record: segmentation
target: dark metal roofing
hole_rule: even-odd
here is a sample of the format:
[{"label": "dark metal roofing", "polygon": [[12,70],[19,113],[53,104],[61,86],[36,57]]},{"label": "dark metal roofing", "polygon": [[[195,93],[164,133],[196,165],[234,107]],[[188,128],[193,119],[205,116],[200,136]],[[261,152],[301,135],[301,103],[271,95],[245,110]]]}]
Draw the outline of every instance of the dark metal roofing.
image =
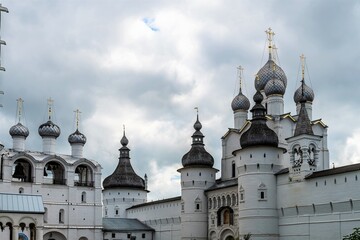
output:
[{"label": "dark metal roofing", "polygon": [[118,232],[139,231],[155,231],[154,229],[143,223],[137,219],[119,218],[103,218],[103,231],[114,231]]},{"label": "dark metal roofing", "polygon": [[257,146],[261,145],[266,146],[278,147],[278,137],[276,133],[266,125],[266,118],[265,114],[266,110],[262,104],[263,96],[258,90],[253,97],[255,104],[251,111],[253,116],[251,121],[251,125],[249,129],[245,132],[244,132],[240,138],[240,144],[242,148],[253,146]]},{"label": "dark metal roofing", "polygon": [[240,87],[238,95],[234,97],[234,98],[231,104],[232,109],[234,112],[240,110],[248,110],[250,108],[250,104],[249,100],[242,92],[241,87]]},{"label": "dark metal roofing", "polygon": [[42,197],[41,195],[34,195],[18,194],[4,193],[0,193],[0,212],[22,213],[33,213],[40,214],[45,213]]},{"label": "dark metal roofing", "polygon": [[41,137],[51,137],[58,138],[61,132],[60,128],[50,120],[47,121],[47,122],[39,126],[41,127],[38,128],[38,132]]},{"label": "dark metal roofing", "polygon": [[271,57],[271,55],[269,55],[269,59],[265,65],[259,70],[256,76],[255,82],[255,86],[256,90],[260,91],[264,89],[266,85],[270,80],[275,78],[281,80],[286,88],[287,84],[287,78],[284,72],[281,67],[278,66]]},{"label": "dark metal roofing", "polygon": [[26,138],[27,136],[28,138],[29,132],[29,131],[27,127],[23,125],[19,122],[18,123],[10,128],[9,133],[12,137],[15,136],[22,136]]},{"label": "dark metal roofing", "polygon": [[145,181],[141,177],[137,175],[132,167],[129,154],[130,150],[127,146],[128,142],[124,131],[124,135],[121,141],[122,147],[119,149],[120,153],[119,161],[117,166],[114,172],[109,176],[104,179],[103,184],[104,189],[115,188],[132,188],[145,190]]},{"label": "dark metal roofing", "polygon": [[279,171],[275,173],[275,175],[279,175],[287,173],[289,173],[289,168],[284,168]]},{"label": "dark metal roofing", "polygon": [[212,156],[205,150],[203,142],[204,135],[200,131],[202,127],[197,115],[197,119],[194,125],[195,132],[192,136],[193,141],[192,144],[191,148],[182,158],[182,163],[183,167],[194,166],[199,166],[212,167],[214,164],[214,160]]},{"label": "dark metal roofing", "polygon": [[305,107],[305,102],[303,101],[302,100],[299,115],[297,120],[296,127],[294,132],[294,136],[298,136],[304,134],[310,135],[314,135],[309,117],[307,111]]},{"label": "dark metal roofing", "polygon": [[359,171],[360,169],[360,163],[358,163],[356,164],[348,165],[340,167],[329,169],[314,172],[306,176],[305,179],[310,179],[320,177],[327,176],[344,173],[355,171]]},{"label": "dark metal roofing", "polygon": [[219,189],[231,187],[239,185],[238,184],[238,180],[236,179],[227,180],[223,181],[221,179],[217,179],[219,180],[216,180],[216,183],[204,191],[206,191],[206,192]]},{"label": "dark metal roofing", "polygon": [[70,134],[68,138],[68,142],[71,144],[85,144],[87,139],[86,140],[86,136],[83,134],[77,129],[76,130],[74,133]]},{"label": "dark metal roofing", "polygon": [[133,207],[126,208],[129,209],[133,209],[146,206],[151,205],[164,203],[176,201],[180,201],[181,200],[181,196],[176,197],[170,198],[154,201],[148,202],[132,206]]}]

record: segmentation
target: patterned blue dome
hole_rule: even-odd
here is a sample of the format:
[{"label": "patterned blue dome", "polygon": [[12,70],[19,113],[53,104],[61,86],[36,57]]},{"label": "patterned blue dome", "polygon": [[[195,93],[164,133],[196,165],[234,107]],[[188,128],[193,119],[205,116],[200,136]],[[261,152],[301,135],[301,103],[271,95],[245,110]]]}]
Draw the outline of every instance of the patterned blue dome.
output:
[{"label": "patterned blue dome", "polygon": [[[312,102],[314,99],[314,93],[312,89],[303,82],[303,84],[295,91],[294,95],[294,99],[295,103],[299,103],[301,101],[302,97],[302,91],[304,92],[304,96],[306,101],[308,102]],[[302,89],[303,87],[303,91]]]},{"label": "patterned blue dome", "polygon": [[23,125],[20,122],[10,128],[9,133],[12,137],[17,136],[28,137],[29,133],[29,131],[27,127]]},{"label": "patterned blue dome", "polygon": [[269,59],[265,65],[259,70],[256,76],[255,83],[255,87],[257,91],[265,90],[264,89],[265,87],[268,82],[272,79],[278,79],[282,81],[286,89],[287,83],[287,78],[284,72],[281,67],[280,67],[271,59]]},{"label": "patterned blue dome", "polygon": [[266,84],[264,89],[265,93],[266,96],[275,95],[279,95],[283,96],[285,92],[286,88],[283,82],[279,79],[273,78]]},{"label": "patterned blue dome", "polygon": [[234,98],[231,104],[232,109],[234,112],[238,110],[248,110],[250,108],[250,104],[249,100],[246,96],[242,94],[241,90],[240,90],[238,95]]},{"label": "patterned blue dome", "polygon": [[81,144],[85,144],[87,139],[86,140],[86,136],[83,134],[77,129],[74,133],[70,134],[68,138],[68,142],[71,144],[77,144],[75,143]]},{"label": "patterned blue dome", "polygon": [[50,120],[47,121],[47,122],[39,126],[38,132],[41,137],[55,137],[55,138],[59,137],[59,136],[61,132],[59,127]]}]

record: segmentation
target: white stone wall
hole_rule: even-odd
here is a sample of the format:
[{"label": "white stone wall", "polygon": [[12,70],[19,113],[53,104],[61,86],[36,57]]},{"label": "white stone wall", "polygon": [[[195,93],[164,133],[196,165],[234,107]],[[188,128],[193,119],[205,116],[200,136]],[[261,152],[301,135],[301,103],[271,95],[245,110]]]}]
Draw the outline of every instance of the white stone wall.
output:
[{"label": "white stone wall", "polygon": [[181,239],[181,222],[180,218],[181,208],[181,200],[177,199],[166,201],[156,201],[142,204],[138,207],[134,207],[127,210],[127,214],[128,218],[134,218],[138,219],[149,226],[155,229],[154,240],[169,239],[177,240]]},{"label": "white stone wall", "polygon": [[[20,153],[4,150],[3,165],[3,178],[0,182],[0,192],[13,193],[19,193],[19,191],[26,194],[42,195],[44,206],[47,210],[44,216],[44,222],[43,235],[49,236],[57,232],[67,239],[73,239],[74,236],[84,236],[90,239],[102,239],[102,210],[101,197],[102,193],[101,184],[101,169],[100,165],[94,165],[94,162],[84,159],[78,159],[67,156],[62,157],[53,155],[46,155],[36,152],[20,152]],[[25,182],[12,178],[14,163],[17,159],[25,159],[31,166],[32,177],[30,182]],[[47,162],[57,162],[63,169],[63,184],[53,184],[52,180],[44,176],[44,169]],[[92,173],[92,178],[83,186],[77,186],[74,184],[75,178],[75,168],[81,164],[88,166]],[[85,198],[81,198],[84,192]],[[59,215],[61,210],[61,220]]]},{"label": "white stone wall", "polygon": [[296,182],[290,181],[288,173],[278,176],[278,195],[287,197],[278,198],[279,220],[279,231],[282,239],[342,239],[343,236],[352,232],[354,227],[358,227],[360,223],[360,193],[353,190],[357,188],[360,181],[360,173],[357,171],[312,179]]}]

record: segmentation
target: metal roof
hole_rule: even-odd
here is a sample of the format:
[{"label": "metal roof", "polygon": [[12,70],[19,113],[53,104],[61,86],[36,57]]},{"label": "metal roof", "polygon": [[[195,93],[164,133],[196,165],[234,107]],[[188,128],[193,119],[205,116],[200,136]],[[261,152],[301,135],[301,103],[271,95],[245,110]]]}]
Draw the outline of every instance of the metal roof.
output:
[{"label": "metal roof", "polygon": [[16,194],[4,193],[0,193],[0,212],[22,213],[38,213],[40,214],[45,213],[42,197],[41,195],[36,195]]},{"label": "metal roof", "polygon": [[236,186],[238,185],[238,179],[236,178],[234,179],[232,179],[223,181],[220,179],[216,180],[216,183],[209,188],[205,190],[206,192],[214,190],[226,188]]},{"label": "metal roof", "polygon": [[143,223],[137,219],[117,218],[103,218],[103,231],[113,231],[120,232],[125,231],[123,232],[134,231],[154,231],[154,229]]}]

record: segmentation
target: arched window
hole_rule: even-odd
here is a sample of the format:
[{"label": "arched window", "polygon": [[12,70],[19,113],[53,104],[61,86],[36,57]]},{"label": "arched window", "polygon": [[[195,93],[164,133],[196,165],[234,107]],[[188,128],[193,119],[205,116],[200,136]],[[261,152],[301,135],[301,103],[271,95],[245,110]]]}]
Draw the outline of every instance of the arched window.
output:
[{"label": "arched window", "polygon": [[226,198],[226,204],[227,206],[231,206],[231,199],[230,195],[227,195]]},{"label": "arched window", "polygon": [[225,196],[222,196],[222,202],[221,206],[226,206],[226,201]]},{"label": "arched window", "polygon": [[235,206],[236,204],[236,198],[235,194],[232,194],[232,206]]},{"label": "arched window", "polygon": [[59,214],[59,223],[64,223],[64,209],[60,209]]},{"label": "arched window", "polygon": [[12,181],[31,182],[32,182],[32,166],[28,160],[24,159],[19,159],[14,162],[12,176]]},{"label": "arched window", "polygon": [[221,207],[217,212],[217,217],[218,217],[217,221],[217,225],[220,226],[225,224],[232,225],[234,224],[234,212],[232,208],[227,206],[225,207]]},{"label": "arched window", "polygon": [[30,223],[29,225],[30,233],[30,240],[36,240],[36,227],[34,223]]},{"label": "arched window", "polygon": [[212,200],[213,199],[209,198],[209,203],[207,204],[209,204],[208,208],[211,209],[212,209]]},{"label": "arched window", "polygon": [[108,214],[108,210],[106,206],[105,208],[105,216],[109,215]]},{"label": "arched window", "polygon": [[86,192],[82,192],[81,197],[81,201],[82,203],[86,203]]},{"label": "arched window", "polygon": [[235,172],[236,168],[235,161],[233,161],[232,164],[232,175],[233,179],[235,176]]},{"label": "arched window", "polygon": [[45,210],[44,217],[44,223],[47,223],[48,221],[48,209],[46,208],[43,209]]},{"label": "arched window", "polygon": [[240,203],[246,202],[245,201],[245,192],[242,186],[241,185],[239,190],[240,196]]},{"label": "arched window", "polygon": [[93,187],[94,185],[93,177],[93,173],[92,169],[88,166],[84,164],[80,164],[82,165],[77,166],[75,170],[74,185],[76,186],[80,186]]},{"label": "arched window", "polygon": [[65,176],[64,171],[64,167],[59,163],[55,161],[50,161],[45,165],[44,174],[44,178],[47,179],[45,182],[46,183],[62,185],[64,185],[66,184],[66,180],[64,176]]},{"label": "arched window", "polygon": [[215,196],[213,199],[214,208],[215,210],[217,206],[217,202]]},{"label": "arched window", "polygon": [[315,145],[311,144],[310,143],[308,150],[308,157],[309,155],[308,163],[310,166],[314,166],[315,168],[316,164],[316,157],[315,152],[316,154],[316,149]]},{"label": "arched window", "polygon": [[195,211],[198,212],[202,211],[202,202],[200,198],[198,196],[195,200]]},{"label": "arched window", "polygon": [[263,183],[261,183],[258,188],[258,197],[259,201],[266,201],[267,199],[267,189],[265,184]]},{"label": "arched window", "polygon": [[119,216],[119,206],[115,206],[115,216]]}]

